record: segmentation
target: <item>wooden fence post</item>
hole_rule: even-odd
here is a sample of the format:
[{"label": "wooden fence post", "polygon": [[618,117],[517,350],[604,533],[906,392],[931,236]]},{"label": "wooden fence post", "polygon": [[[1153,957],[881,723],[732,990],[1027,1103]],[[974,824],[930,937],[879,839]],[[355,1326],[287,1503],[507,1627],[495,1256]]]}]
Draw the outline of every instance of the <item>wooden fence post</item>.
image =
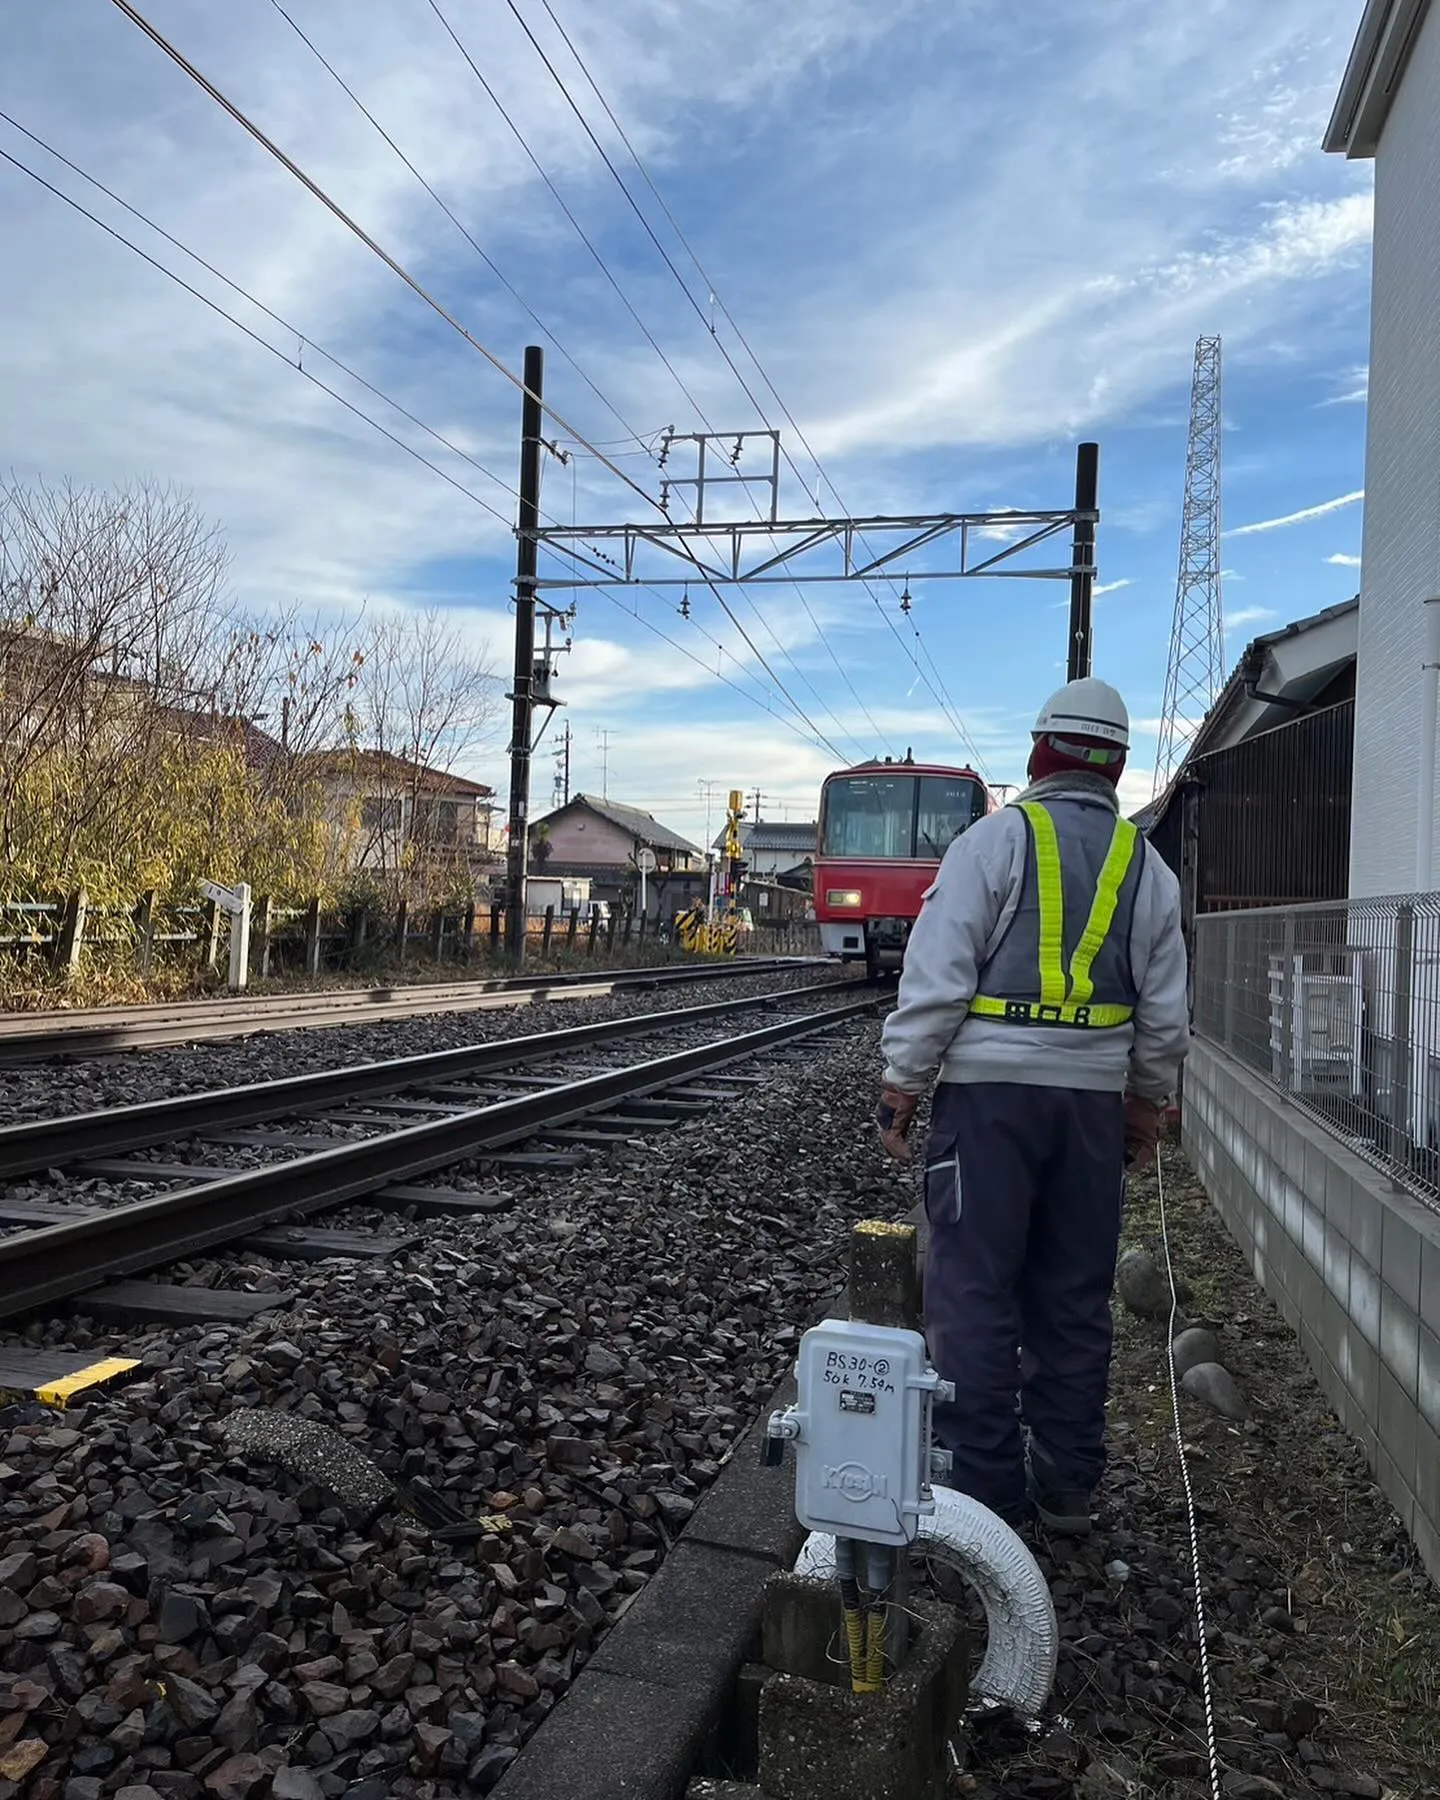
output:
[{"label": "wooden fence post", "polygon": [[571,908],[568,920],[566,934],[566,949],[568,953],[573,950],[578,928],[579,918],[579,909],[578,904]]},{"label": "wooden fence post", "polygon": [[502,908],[498,902],[492,902],[490,912],[489,942],[492,955],[498,954],[501,937],[501,922]]},{"label": "wooden fence post", "polygon": [[68,975],[74,973],[78,967],[82,950],[88,903],[88,896],[82,887],[69,894],[66,900],[54,946],[52,966]]},{"label": "wooden fence post", "polygon": [[593,959],[595,953],[598,934],[599,916],[592,906],[589,922],[588,941],[588,956]]},{"label": "wooden fence post", "polygon": [[144,892],[136,903],[133,914],[133,922],[136,935],[136,961],[138,974],[147,978],[152,968],[156,923],[155,914],[157,897],[156,890],[152,888]]},{"label": "wooden fence post", "polygon": [[321,927],[321,903],[318,894],[309,903],[306,913],[305,938],[305,972],[312,978],[318,976],[320,971],[322,950]]},{"label": "wooden fence post", "polygon": [[548,959],[551,954],[555,909],[553,903],[546,906],[544,917],[542,947],[542,957]]},{"label": "wooden fence post", "polygon": [[609,917],[606,944],[607,954],[613,954],[618,916],[616,912],[612,910]]},{"label": "wooden fence post", "polygon": [[395,929],[395,945],[397,961],[402,965],[405,960],[408,936],[408,897],[402,896],[397,905]]},{"label": "wooden fence post", "polygon": [[431,950],[434,961],[438,964],[443,958],[445,931],[445,915],[443,907],[438,907],[434,913],[431,926]]},{"label": "wooden fence post", "polygon": [[463,939],[460,950],[461,959],[468,964],[473,954],[473,944],[477,910],[476,903],[472,900],[467,904],[463,927]]}]

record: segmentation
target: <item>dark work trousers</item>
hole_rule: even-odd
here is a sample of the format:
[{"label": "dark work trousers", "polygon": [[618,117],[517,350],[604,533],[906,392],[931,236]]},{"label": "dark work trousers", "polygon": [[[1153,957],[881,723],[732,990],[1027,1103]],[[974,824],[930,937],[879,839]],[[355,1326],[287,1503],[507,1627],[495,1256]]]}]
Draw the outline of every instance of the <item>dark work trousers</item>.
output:
[{"label": "dark work trousers", "polygon": [[935,1089],[925,1161],[925,1200],[930,1229],[923,1298],[930,1354],[941,1376],[956,1385],[955,1401],[935,1407],[936,1438],[954,1457],[946,1484],[1001,1512],[1023,1502],[1026,1491],[1020,1418],[1050,1457],[1059,1485],[1087,1490],[1097,1484],[1104,1467],[1104,1424],[1112,1338],[1110,1305],[1125,1190],[1122,1095],[1007,1083],[941,1083]]}]

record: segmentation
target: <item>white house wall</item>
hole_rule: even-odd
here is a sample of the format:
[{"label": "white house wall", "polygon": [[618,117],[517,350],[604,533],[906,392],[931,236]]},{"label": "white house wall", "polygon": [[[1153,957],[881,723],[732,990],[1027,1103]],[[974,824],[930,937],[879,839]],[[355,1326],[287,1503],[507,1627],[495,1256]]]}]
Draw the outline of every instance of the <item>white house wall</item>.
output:
[{"label": "white house wall", "polygon": [[1399,893],[1414,889],[1423,599],[1440,590],[1440,230],[1440,8],[1429,8],[1380,140],[1377,157],[1370,371],[1351,843],[1351,893],[1357,897]]}]

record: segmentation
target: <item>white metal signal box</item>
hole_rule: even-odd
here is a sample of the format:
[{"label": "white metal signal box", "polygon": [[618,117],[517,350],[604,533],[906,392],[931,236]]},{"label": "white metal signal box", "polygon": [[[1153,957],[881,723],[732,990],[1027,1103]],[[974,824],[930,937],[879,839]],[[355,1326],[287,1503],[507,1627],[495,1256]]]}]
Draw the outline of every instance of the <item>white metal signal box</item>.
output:
[{"label": "white metal signal box", "polygon": [[848,1320],[827,1320],[803,1334],[796,1366],[797,1404],[771,1419],[771,1437],[793,1441],[796,1451],[796,1515],[808,1529],[854,1540],[902,1547],[916,1539],[920,1517],[935,1511],[929,1478],[950,1460],[931,1451],[931,1411],[934,1398],[949,1398],[954,1391],[928,1363],[924,1341],[918,1332]]}]

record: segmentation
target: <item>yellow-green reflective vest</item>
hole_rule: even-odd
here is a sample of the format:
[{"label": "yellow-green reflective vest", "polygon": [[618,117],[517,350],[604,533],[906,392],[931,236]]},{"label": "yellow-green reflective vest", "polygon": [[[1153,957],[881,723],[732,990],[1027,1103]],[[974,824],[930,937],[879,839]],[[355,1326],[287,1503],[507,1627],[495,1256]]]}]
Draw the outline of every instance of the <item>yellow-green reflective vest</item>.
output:
[{"label": "yellow-green reflective vest", "polygon": [[1026,864],[1018,907],[995,951],[980,972],[979,991],[969,1006],[970,1014],[1011,1024],[1113,1029],[1131,1020],[1137,998],[1130,960],[1131,923],[1144,855],[1136,828],[1101,806],[1080,799],[1018,803],[1027,824]]}]

